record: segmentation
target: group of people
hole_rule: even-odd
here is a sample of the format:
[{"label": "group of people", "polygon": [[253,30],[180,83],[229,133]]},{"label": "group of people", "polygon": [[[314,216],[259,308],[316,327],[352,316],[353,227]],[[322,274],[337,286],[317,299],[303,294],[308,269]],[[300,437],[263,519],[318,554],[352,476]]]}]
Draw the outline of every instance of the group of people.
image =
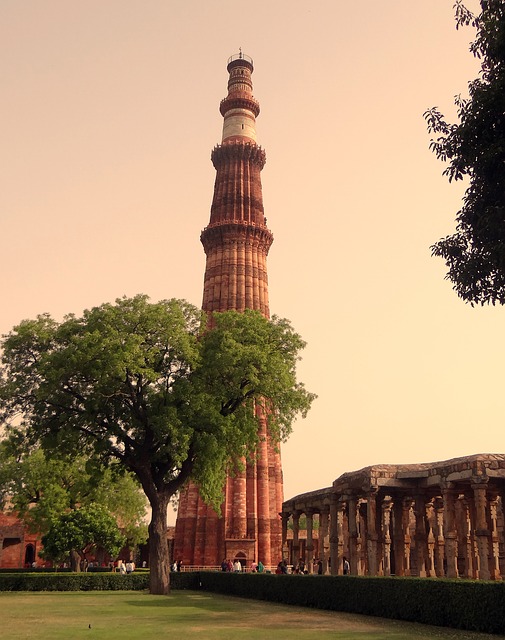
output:
[{"label": "group of people", "polygon": [[[292,574],[308,574],[309,571],[303,558],[300,558],[298,562],[292,566]],[[313,574],[323,575],[323,563],[321,559],[314,559],[312,567]],[[278,565],[276,573],[288,573],[288,566],[286,560],[282,560]],[[348,575],[350,572],[350,565],[345,555],[343,558],[343,575]]]},{"label": "group of people", "polygon": [[[233,563],[230,559],[223,559],[221,566],[221,570],[224,572],[232,572],[239,573],[244,571],[243,565],[237,557]],[[263,573],[265,569],[263,563],[260,561],[256,562],[254,559],[250,566],[250,572],[255,573]]]},{"label": "group of people", "polygon": [[[223,559],[221,566],[222,572],[234,572],[239,573],[244,571],[243,565],[239,559],[235,559],[233,563],[231,559]],[[298,562],[292,566],[291,574],[298,574],[307,575],[310,571],[302,557]],[[279,562],[275,571],[276,574],[286,574],[290,573],[286,558]],[[323,575],[323,563],[321,559],[314,559],[312,567],[312,574]],[[255,573],[263,573],[265,568],[261,561],[256,562],[254,559],[250,566],[250,572]],[[344,555],[342,569],[343,575],[350,575],[350,563]]]},{"label": "group of people", "polygon": [[224,572],[242,572],[243,568],[241,563],[239,559],[235,559],[233,563],[231,559],[223,559],[221,566],[221,570]]},{"label": "group of people", "polygon": [[170,570],[173,572],[181,572],[182,568],[182,562],[179,558],[179,560],[174,560],[170,567]]},{"label": "group of people", "polygon": [[250,571],[253,573],[262,573],[266,570],[262,562],[260,561],[257,563],[253,560],[250,567]]},{"label": "group of people", "polygon": [[113,563],[112,572],[118,572],[121,574],[131,574],[135,569],[135,564],[133,561],[129,560],[125,562],[121,559],[119,559]]}]

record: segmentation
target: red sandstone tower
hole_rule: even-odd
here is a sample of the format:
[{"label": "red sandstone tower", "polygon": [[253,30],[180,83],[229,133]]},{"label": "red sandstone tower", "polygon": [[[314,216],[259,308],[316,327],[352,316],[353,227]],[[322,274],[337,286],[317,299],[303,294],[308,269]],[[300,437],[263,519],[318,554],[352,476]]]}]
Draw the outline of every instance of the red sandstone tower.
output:
[{"label": "red sandstone tower", "polygon": [[[251,309],[259,310],[264,316],[269,317],[268,287],[266,258],[274,237],[265,224],[260,173],[265,163],[265,152],[256,142],[255,120],[261,110],[252,93],[253,60],[240,52],[229,59],[227,67],[229,74],[227,97],[221,101],[220,111],[224,119],[222,141],[212,152],[211,159],[217,171],[209,225],[202,231],[201,240],[207,257],[204,281],[203,308],[206,312]],[[255,462],[248,463],[242,474],[228,478],[223,489],[222,518],[202,501],[196,485],[190,484],[181,495],[175,533],[174,557],[182,560],[183,566],[219,566],[224,558],[240,559],[246,567],[254,560],[261,560],[266,567],[281,560],[282,539],[280,514],[283,498],[283,487],[280,455],[270,443],[266,418],[258,407],[258,423],[261,439]]]}]

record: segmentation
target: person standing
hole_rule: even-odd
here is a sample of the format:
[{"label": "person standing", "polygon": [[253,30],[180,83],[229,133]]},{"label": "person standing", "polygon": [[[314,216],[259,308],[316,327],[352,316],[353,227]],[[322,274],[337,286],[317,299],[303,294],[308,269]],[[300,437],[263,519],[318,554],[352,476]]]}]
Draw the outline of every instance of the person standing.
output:
[{"label": "person standing", "polygon": [[350,565],[346,557],[344,555],[343,560],[343,575],[348,575],[350,572]]}]

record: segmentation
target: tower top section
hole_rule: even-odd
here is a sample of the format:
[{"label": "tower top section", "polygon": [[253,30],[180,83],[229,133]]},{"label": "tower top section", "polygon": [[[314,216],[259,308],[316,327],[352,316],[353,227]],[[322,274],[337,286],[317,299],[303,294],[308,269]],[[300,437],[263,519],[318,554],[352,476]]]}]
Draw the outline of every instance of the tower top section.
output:
[{"label": "tower top section", "polygon": [[224,119],[223,127],[222,144],[227,144],[235,142],[256,143],[256,135],[255,120],[260,111],[259,103],[253,96],[253,88],[251,76],[254,69],[252,59],[241,51],[237,54],[233,55],[228,59],[227,68],[229,75],[227,97],[222,100],[220,106],[220,111]]},{"label": "tower top section", "polygon": [[227,67],[228,72],[230,72],[230,66],[233,62],[234,65],[244,64],[248,64],[250,67],[251,74],[254,69],[253,64],[253,60],[249,55],[243,54],[241,50],[239,50],[239,54],[235,54],[231,56],[228,60]]}]

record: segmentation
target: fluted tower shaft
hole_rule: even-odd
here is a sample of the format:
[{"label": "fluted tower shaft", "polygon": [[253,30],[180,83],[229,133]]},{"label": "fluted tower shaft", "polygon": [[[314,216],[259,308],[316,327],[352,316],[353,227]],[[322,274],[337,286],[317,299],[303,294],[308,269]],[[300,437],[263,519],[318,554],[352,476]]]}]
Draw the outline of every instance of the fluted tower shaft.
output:
[{"label": "fluted tower shaft", "polygon": [[221,103],[220,110],[224,118],[222,143],[214,148],[211,158],[216,170],[216,175],[210,222],[200,236],[207,258],[204,282],[203,309],[208,312],[232,309],[242,311],[247,308],[261,311],[265,316],[269,317],[268,288],[266,258],[273,239],[271,232],[267,229],[264,213],[260,173],[267,159],[264,150],[256,144],[256,117],[259,113],[259,105],[252,95],[252,63],[244,57],[231,59],[228,65],[229,74],[228,95]]},{"label": "fluted tower shaft", "polygon": [[[221,144],[215,147],[211,155],[216,174],[209,225],[202,231],[201,240],[206,256],[206,266],[204,278],[203,309],[207,312],[254,309],[269,317],[267,258],[273,237],[266,225],[260,174],[266,159],[265,151],[256,143],[256,118],[260,111],[259,103],[253,96],[251,75],[253,71],[253,60],[241,53],[229,59],[227,68],[229,75],[227,96],[221,101],[220,110],[224,120]],[[227,479],[223,492],[222,518],[218,518],[215,512],[203,502],[195,485],[191,483],[181,495],[177,520],[174,554],[185,566],[219,566],[223,558],[240,559],[244,565],[260,560],[267,566],[280,561],[282,537],[280,518],[283,496],[281,459],[268,436],[268,420],[260,405],[256,410],[260,439],[260,445],[254,462],[248,462],[244,472]]]}]

